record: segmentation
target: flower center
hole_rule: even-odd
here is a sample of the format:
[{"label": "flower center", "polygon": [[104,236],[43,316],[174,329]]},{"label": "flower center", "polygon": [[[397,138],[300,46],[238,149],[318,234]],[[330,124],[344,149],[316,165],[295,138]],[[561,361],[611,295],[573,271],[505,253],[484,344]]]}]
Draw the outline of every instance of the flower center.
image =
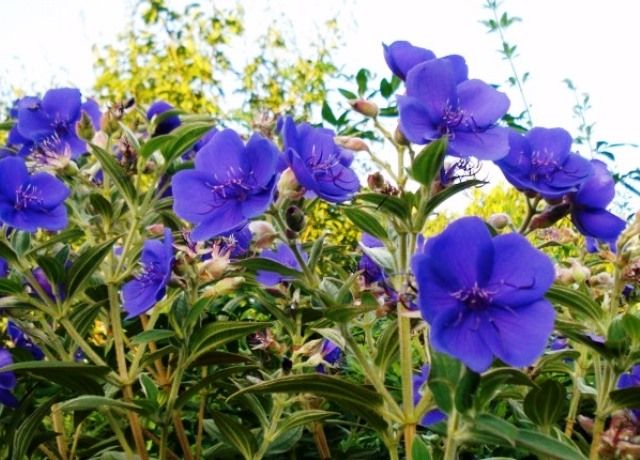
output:
[{"label": "flower center", "polygon": [[476,282],[471,288],[464,289],[451,293],[452,296],[462,302],[468,307],[472,309],[483,309],[491,304],[493,293],[487,289],[479,287]]},{"label": "flower center", "polygon": [[459,109],[455,109],[448,103],[444,110],[439,130],[442,135],[449,135],[453,133],[453,131],[463,123],[464,116],[464,112]]},{"label": "flower center", "polygon": [[142,272],[138,275],[137,279],[141,282],[146,285],[158,283],[163,280],[163,274],[162,274],[160,265],[156,262],[144,265]]},{"label": "flower center", "polygon": [[41,193],[37,188],[30,184],[26,185],[21,185],[16,192],[14,208],[17,210],[23,210],[28,208],[34,205],[41,205],[43,202],[42,198]]}]

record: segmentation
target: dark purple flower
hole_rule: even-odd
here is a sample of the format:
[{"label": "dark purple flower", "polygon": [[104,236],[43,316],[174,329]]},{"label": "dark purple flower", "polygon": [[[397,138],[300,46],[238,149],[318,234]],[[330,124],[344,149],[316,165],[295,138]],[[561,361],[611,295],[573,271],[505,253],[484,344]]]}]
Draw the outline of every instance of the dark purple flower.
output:
[{"label": "dark purple flower", "polygon": [[[12,372],[3,372],[0,370],[0,404],[10,407],[15,407],[18,405],[18,401],[12,393],[12,391],[15,387],[17,383],[16,375]],[[0,348],[0,369],[9,365],[13,364],[13,360],[9,351],[4,348]]]},{"label": "dark purple flower", "polygon": [[[384,269],[377,264],[372,258],[365,253],[362,256],[359,262],[358,269],[363,271],[362,275],[366,284],[371,284],[377,282],[381,282],[385,280],[386,276]],[[374,237],[366,233],[363,233],[361,239],[360,244],[367,248],[378,248],[384,246],[382,242]]]},{"label": "dark purple flower", "polygon": [[265,138],[258,134],[254,134],[245,146],[237,133],[229,128],[215,135],[196,155],[194,170],[184,170],[177,173],[172,180],[172,187],[174,198],[174,210],[178,216],[196,225],[191,234],[191,238],[196,241],[204,240],[244,226],[250,219],[263,213],[272,203],[276,180],[276,166],[279,153],[275,146]]},{"label": "dark purple flower", "polygon": [[415,256],[412,265],[419,289],[419,305],[424,319],[431,324],[432,344],[435,349],[458,358],[474,371],[482,372],[490,366],[495,356],[511,366],[529,366],[544,350],[553,328],[555,313],[551,304],[542,297],[555,280],[554,266],[546,255],[532,246],[523,236],[513,233],[492,237],[485,223],[477,217],[466,217],[453,222],[440,234],[428,240],[424,252]]},{"label": "dark purple flower", "polygon": [[30,337],[27,336],[19,327],[16,323],[10,320],[8,321],[7,330],[9,337],[16,347],[23,349],[31,353],[31,354],[35,360],[41,360],[44,358],[44,354],[42,350],[38,346],[34,344]]},{"label": "dark purple flower", "polygon": [[[420,374],[415,374],[413,377],[413,386],[414,406],[417,406],[422,396],[422,391],[425,385],[427,384],[430,372],[430,366],[426,364],[422,366]],[[448,415],[436,408],[427,412],[418,423],[420,425],[424,427],[438,423],[446,419]]]},{"label": "dark purple flower", "polygon": [[[323,339],[321,346],[320,353],[324,363],[328,364],[332,366],[336,365],[342,357],[342,351],[339,346],[332,341],[328,339]],[[325,364],[320,364],[316,366],[316,371],[320,373],[326,373]]]},{"label": "dark purple flower", "polygon": [[360,183],[358,177],[350,167],[353,160],[353,153],[335,144],[333,131],[322,128],[315,128],[306,123],[296,125],[291,117],[285,117],[282,130],[286,161],[293,171],[299,184],[309,192],[331,202],[337,203],[350,200],[360,188]]},{"label": "dark purple flower", "polygon": [[7,262],[5,259],[1,258],[0,259],[0,278],[4,278],[8,275],[9,271],[9,267]]},{"label": "dark purple flower", "polygon": [[[636,364],[627,372],[621,375],[619,378],[617,386],[618,389],[622,389],[640,387],[640,364]],[[640,408],[633,408],[629,410],[636,420],[640,420]]]},{"label": "dark purple flower", "polygon": [[615,244],[618,237],[625,227],[625,221],[606,210],[606,208],[614,198],[615,192],[615,182],[604,162],[597,160],[591,160],[593,173],[581,186],[575,194],[571,196],[571,215],[572,221],[578,230],[587,237],[607,243],[615,251]]},{"label": "dark purple flower", "polygon": [[[409,71],[418,64],[435,59],[436,57],[432,51],[412,45],[409,41],[395,41],[389,45],[383,44],[384,57],[387,64],[393,73],[399,78],[404,81]],[[468,78],[468,70],[464,58],[457,55],[452,55],[441,58],[450,61],[454,68],[457,83],[462,82]]]},{"label": "dark purple flower", "polygon": [[39,228],[54,231],[60,230],[66,227],[68,222],[64,201],[69,194],[69,190],[64,183],[50,174],[42,172],[30,175],[23,159],[16,157],[8,157],[0,160],[0,221],[14,228],[29,232],[34,232]]},{"label": "dark purple flower", "polygon": [[406,96],[398,96],[398,105],[401,131],[412,143],[425,144],[443,137],[448,137],[448,154],[460,157],[474,156],[480,159],[496,160],[505,156],[509,150],[508,136],[509,130],[495,125],[502,116],[506,114],[510,104],[508,97],[482,81],[475,79],[460,82],[456,68],[450,59],[434,59],[417,65],[407,75]]},{"label": "dark purple flower", "polygon": [[546,198],[559,198],[571,192],[576,192],[592,173],[592,167],[588,160],[575,153],[571,153],[572,138],[566,130],[559,128],[534,128],[524,135],[511,130],[509,137],[510,148],[508,156],[502,159],[496,163],[501,169],[508,181],[518,189],[536,192]]},{"label": "dark purple flower", "polygon": [[95,129],[99,129],[101,112],[98,105],[94,100],[90,99],[83,103],[80,91],[74,88],[60,88],[47,91],[42,99],[35,97],[24,97],[18,102],[17,111],[17,123],[9,134],[8,143],[12,145],[21,145],[20,155],[24,156],[33,154],[37,157],[48,158],[64,155],[74,159],[87,151],[87,146],[85,141],[79,138],[76,132],[76,125],[84,111],[89,116]]},{"label": "dark purple flower", "polygon": [[248,251],[253,237],[248,225],[246,225],[240,229],[221,235],[219,239],[221,240],[222,249],[229,252],[230,257],[235,259],[244,256]]},{"label": "dark purple flower", "polygon": [[141,315],[154,306],[165,294],[167,285],[171,276],[173,257],[172,235],[170,229],[165,229],[164,241],[156,240],[149,240],[145,241],[140,259],[142,270],[140,274],[123,286],[122,293],[124,310],[128,313],[128,319]]},{"label": "dark purple flower", "polygon": [[[55,299],[55,294],[54,296],[53,288],[46,275],[42,268],[38,267],[31,271],[34,278],[38,285],[51,300]],[[59,288],[58,291],[60,293],[63,291]]]},{"label": "dark purple flower", "polygon": [[569,348],[569,343],[567,337],[557,336],[556,337],[552,337],[551,343],[549,345],[549,349],[553,351],[557,351],[564,350]]},{"label": "dark purple flower", "polygon": [[[292,250],[287,244],[279,243],[275,250],[264,250],[260,255],[261,258],[269,259],[278,262],[283,265],[290,268],[301,271],[301,268]],[[291,277],[275,272],[261,270],[256,273],[256,280],[263,285],[270,287],[284,281],[290,281]],[[300,251],[303,259],[306,261],[307,257],[306,253]]]},{"label": "dark purple flower", "polygon": [[[181,122],[178,115],[170,115],[157,124],[153,136],[168,134],[173,130],[180,126]],[[152,121],[153,117],[174,109],[172,105],[162,100],[158,100],[151,104],[147,112],[147,119]]]}]

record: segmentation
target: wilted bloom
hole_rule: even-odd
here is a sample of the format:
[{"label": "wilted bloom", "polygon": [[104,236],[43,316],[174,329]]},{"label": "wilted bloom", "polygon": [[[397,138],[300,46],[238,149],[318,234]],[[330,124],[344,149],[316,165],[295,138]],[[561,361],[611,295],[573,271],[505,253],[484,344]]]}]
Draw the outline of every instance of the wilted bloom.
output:
[{"label": "wilted bloom", "polygon": [[81,118],[83,112],[87,114],[94,128],[98,129],[100,122],[100,109],[96,102],[90,99],[83,103],[80,91],[74,88],[60,88],[47,91],[42,99],[35,97],[24,97],[18,102],[17,111],[17,122],[10,133],[8,141],[10,145],[21,145],[20,155],[25,156],[32,153],[43,158],[53,158],[58,155],[68,155],[74,159],[79,155],[87,151],[86,142],[79,138],[76,132],[76,124]]},{"label": "wilted bloom", "polygon": [[458,358],[474,371],[481,372],[487,369],[495,356],[511,366],[528,366],[543,352],[553,328],[555,314],[552,305],[542,297],[554,281],[554,268],[549,258],[530,244],[523,236],[513,233],[492,237],[484,222],[476,217],[466,217],[451,223],[441,234],[428,240],[423,254],[415,255],[412,265],[419,289],[419,304],[423,317],[431,325],[432,343],[435,349]]},{"label": "wilted bloom", "polygon": [[15,407],[18,405],[18,401],[12,393],[12,390],[16,387],[17,381],[15,374],[12,372],[1,371],[2,368],[13,364],[13,359],[8,349],[0,348],[0,404],[10,407]]},{"label": "wilted bloom", "polygon": [[[176,128],[182,123],[177,115],[170,115],[157,124],[153,136],[163,135],[169,133]],[[147,111],[147,119],[151,120],[155,117],[163,113],[174,109],[174,107],[166,101],[158,100],[151,104],[151,105]]]},{"label": "wilted bloom", "polygon": [[268,208],[272,201],[277,178],[276,169],[278,158],[278,151],[272,143],[260,135],[254,133],[245,146],[237,133],[229,128],[215,135],[196,155],[194,170],[182,170],[171,179],[174,198],[174,210],[178,216],[196,225],[191,234],[191,238],[196,241],[204,240],[244,226],[252,218],[261,214]]},{"label": "wilted bloom", "polygon": [[50,174],[43,172],[30,175],[23,159],[16,157],[8,157],[0,160],[0,221],[14,228],[29,232],[34,232],[39,228],[54,231],[60,230],[66,227],[68,222],[64,201],[69,194],[69,190],[62,181]]},{"label": "wilted bloom", "polygon": [[320,373],[326,373],[325,364],[329,364],[331,366],[335,366],[339,362],[342,357],[342,351],[338,345],[332,341],[328,339],[323,339],[322,342],[319,353],[322,358],[323,363],[316,365],[316,371]]},{"label": "wilted bloom", "polygon": [[44,357],[44,353],[38,346],[34,344],[30,337],[25,334],[15,322],[9,320],[7,326],[7,334],[16,347],[23,349],[31,353],[31,354],[35,360],[42,360]]},{"label": "wilted bloom", "polygon": [[143,314],[155,305],[165,294],[167,285],[171,276],[173,257],[172,235],[170,229],[165,229],[164,241],[156,240],[149,240],[145,241],[140,259],[142,270],[134,279],[126,283],[122,288],[123,308],[128,313],[127,318],[131,318]]},{"label": "wilted bloom", "polygon": [[[260,255],[261,258],[269,259],[280,263],[280,264],[293,269],[301,271],[301,267],[296,258],[291,248],[287,244],[279,243],[275,250],[265,250]],[[288,281],[292,279],[291,277],[275,272],[262,270],[257,272],[256,276],[256,280],[263,285],[270,287],[284,281]],[[307,261],[307,256],[299,247],[303,260]]]},{"label": "wilted bloom", "polygon": [[615,195],[615,183],[604,162],[597,160],[591,160],[593,173],[570,198],[571,206],[571,219],[578,230],[587,237],[607,243],[614,249],[617,238],[624,229],[625,221],[605,209],[611,202]]},{"label": "wilted bloom", "polygon": [[[417,406],[422,396],[423,390],[428,381],[430,370],[430,366],[426,364],[422,366],[420,374],[414,375],[413,378],[413,386],[414,406]],[[426,413],[418,423],[420,425],[424,427],[438,423],[446,419],[447,415],[439,409],[432,409]]]},{"label": "wilted bloom", "polygon": [[524,135],[511,130],[509,136],[509,155],[496,163],[501,169],[508,181],[521,190],[533,191],[549,199],[559,198],[571,192],[576,192],[579,188],[592,173],[592,167],[588,160],[575,153],[571,153],[572,138],[566,130],[559,128],[534,128]]},{"label": "wilted bloom", "polygon": [[359,179],[350,166],[353,160],[353,152],[342,148],[334,143],[334,134],[332,130],[321,128],[315,128],[306,123],[296,125],[291,117],[286,117],[282,129],[286,160],[293,171],[298,182],[308,191],[328,201],[336,203],[350,200],[360,187]]},{"label": "wilted bloom", "polygon": [[[402,80],[405,80],[409,71],[417,65],[436,58],[435,54],[430,50],[412,45],[409,41],[395,41],[389,45],[383,44],[384,57],[388,66],[395,75]],[[455,69],[456,79],[459,83],[467,79],[467,67],[464,60],[461,56],[453,55],[444,57],[441,59],[450,60]]]}]

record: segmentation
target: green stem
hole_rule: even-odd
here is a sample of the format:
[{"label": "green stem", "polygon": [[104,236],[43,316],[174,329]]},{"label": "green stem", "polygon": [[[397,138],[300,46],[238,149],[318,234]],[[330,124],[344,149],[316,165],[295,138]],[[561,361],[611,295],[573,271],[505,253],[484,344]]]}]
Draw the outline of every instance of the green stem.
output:
[{"label": "green stem", "polygon": [[457,441],[456,437],[458,426],[459,419],[459,415],[454,408],[449,415],[447,427],[447,437],[445,445],[444,455],[443,460],[457,460]]}]

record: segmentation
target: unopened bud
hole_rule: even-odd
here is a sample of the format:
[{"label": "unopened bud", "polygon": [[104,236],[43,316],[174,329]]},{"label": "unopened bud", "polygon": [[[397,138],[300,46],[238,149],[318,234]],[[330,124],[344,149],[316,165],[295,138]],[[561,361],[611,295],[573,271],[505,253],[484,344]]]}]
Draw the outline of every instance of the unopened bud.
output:
[{"label": "unopened bud", "polygon": [[242,285],[245,281],[245,277],[229,277],[231,278],[226,278],[219,281],[214,285],[207,288],[203,291],[203,295],[209,297],[214,297],[223,295],[228,294],[234,291]]},{"label": "unopened bud", "polygon": [[100,131],[99,131],[94,134],[93,140],[92,138],[91,143],[94,143],[93,144],[104,149],[105,149],[108,143],[108,137],[104,132]]},{"label": "unopened bud", "polygon": [[581,283],[591,275],[591,270],[587,267],[583,265],[577,260],[573,260],[570,268],[573,278],[577,283]]},{"label": "unopened bud", "polygon": [[118,118],[114,113],[112,109],[109,109],[102,115],[100,123],[100,127],[101,131],[102,131],[108,135],[115,133],[119,129]]},{"label": "unopened bud", "polygon": [[536,216],[531,220],[530,227],[531,230],[549,227],[568,214],[570,210],[570,204],[566,203],[561,203],[561,204],[546,208],[542,213]]},{"label": "unopened bud", "polygon": [[361,139],[356,137],[344,136],[336,136],[334,139],[337,144],[347,149],[357,152],[361,151],[365,151],[370,152],[368,145]]},{"label": "unopened bud", "polygon": [[297,199],[302,198],[303,192],[298,182],[292,169],[288,167],[281,175],[277,185],[278,192],[280,197],[288,198],[293,199]]},{"label": "unopened bud", "polygon": [[505,228],[511,224],[510,216],[504,213],[498,213],[491,215],[488,219],[489,224],[496,230],[501,230]]},{"label": "unopened bud", "polygon": [[604,287],[612,287],[614,283],[613,277],[610,273],[606,272],[601,272],[589,278],[589,285],[593,286]]},{"label": "unopened bud", "polygon": [[198,273],[200,280],[207,282],[211,281],[216,280],[222,277],[226,270],[230,262],[229,257],[221,256],[213,256],[212,258],[205,261],[200,264],[198,268]]},{"label": "unopened bud", "polygon": [[157,223],[146,227],[146,230],[152,235],[157,236],[164,235],[165,227],[163,224]]},{"label": "unopened bud", "polygon": [[92,119],[86,111],[82,111],[81,116],[75,127],[77,136],[81,139],[89,142],[93,139],[95,132]]},{"label": "unopened bud", "polygon": [[382,174],[378,172],[375,173],[371,174],[370,174],[367,179],[367,183],[369,188],[374,191],[375,191],[379,190],[383,188],[385,184],[385,180]]},{"label": "unopened bud", "polygon": [[411,145],[409,141],[402,132],[399,126],[395,129],[394,136],[394,140],[397,144],[405,146]]},{"label": "unopened bud", "polygon": [[305,216],[303,211],[299,207],[295,206],[290,206],[285,213],[285,221],[289,229],[295,232],[299,232],[302,231],[305,225]]},{"label": "unopened bud", "polygon": [[277,237],[277,233],[273,226],[269,222],[265,221],[254,221],[249,224],[249,228],[253,236],[255,243],[256,248],[260,249],[264,249],[271,246]]},{"label": "unopened bud", "polygon": [[561,267],[556,267],[556,281],[560,284],[564,285],[568,285],[573,284],[574,280],[572,270],[567,268]]},{"label": "unopened bud", "polygon": [[362,99],[350,100],[350,104],[353,110],[367,117],[376,117],[379,111],[378,106],[373,102]]}]

